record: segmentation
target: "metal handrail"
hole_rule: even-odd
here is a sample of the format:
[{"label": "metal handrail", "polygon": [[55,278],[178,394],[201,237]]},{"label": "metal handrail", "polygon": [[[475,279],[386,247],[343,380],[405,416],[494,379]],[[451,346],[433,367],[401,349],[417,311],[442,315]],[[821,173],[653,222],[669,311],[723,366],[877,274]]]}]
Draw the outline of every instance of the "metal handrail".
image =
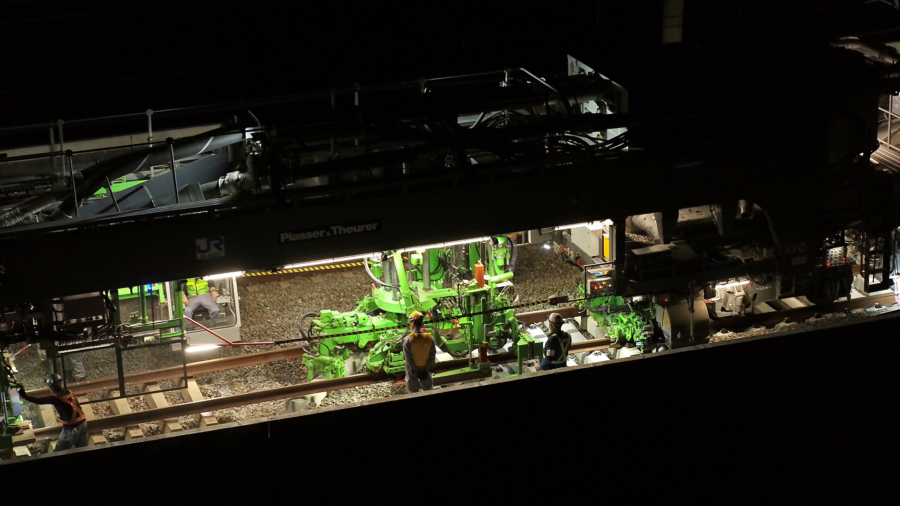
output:
[{"label": "metal handrail", "polygon": [[[135,143],[74,151],[70,151],[72,155],[98,152],[119,149],[123,149],[147,146],[151,148],[153,144],[161,144],[161,141],[148,141],[150,142]],[[28,155],[22,155],[14,157],[7,157],[2,159],[2,163],[21,161],[49,158],[56,156],[66,155],[66,151],[54,151],[50,152]],[[252,133],[256,133],[263,130],[258,127],[248,127],[245,132]]]},{"label": "metal handrail", "polygon": [[[432,78],[426,78],[413,81],[405,81],[397,83],[362,86],[355,85],[350,87],[336,88],[326,91],[320,91],[278,96],[238,102],[222,102],[197,106],[152,110],[153,115],[177,114],[181,115],[193,113],[214,112],[230,109],[245,109],[249,107],[265,105],[271,105],[322,98],[329,98],[336,95],[342,95],[365,92],[420,88],[426,83],[430,83],[487,76],[508,73],[507,69],[487,72]],[[72,120],[66,120],[64,125],[84,125],[122,121],[147,117],[148,111],[141,112]],[[20,126],[0,128],[0,135],[33,131],[56,126],[58,122],[50,122]],[[532,73],[523,68],[517,70],[521,71],[532,77],[536,77]]]}]

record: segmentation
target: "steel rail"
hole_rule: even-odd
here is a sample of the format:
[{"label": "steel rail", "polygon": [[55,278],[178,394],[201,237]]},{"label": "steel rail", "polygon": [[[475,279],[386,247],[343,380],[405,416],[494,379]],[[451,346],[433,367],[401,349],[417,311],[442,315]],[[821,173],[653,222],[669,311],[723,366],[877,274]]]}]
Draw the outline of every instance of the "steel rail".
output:
[{"label": "steel rail", "polygon": [[[215,359],[187,364],[187,375],[192,376],[225,370],[265,364],[279,361],[300,359],[307,350],[301,347],[292,347],[232,357]],[[179,379],[183,377],[184,371],[183,366],[174,366],[156,370],[125,375],[125,384],[139,384],[171,379]],[[117,377],[107,377],[90,381],[67,383],[67,388],[77,395],[81,395],[104,390],[117,389],[119,385]],[[537,323],[546,320],[551,312],[558,312],[565,318],[575,317],[579,314],[578,307],[571,307],[522,313],[515,315],[517,319],[527,324]],[[28,391],[31,396],[43,396],[51,394],[47,388]]]},{"label": "steel rail", "polygon": [[[325,391],[337,390],[394,381],[392,377],[383,373],[371,373],[364,375],[357,375],[311,383],[303,383],[295,385],[224,397],[209,399],[154,409],[95,419],[89,422],[89,428],[91,432],[107,429],[115,429],[143,423],[156,422],[167,419],[253,404],[299,397]],[[454,375],[435,378],[434,385],[440,385],[491,376],[490,370],[473,370]],[[584,352],[617,347],[604,338],[573,344],[569,352]],[[465,367],[469,362],[468,358],[436,363],[435,374]],[[52,439],[58,436],[62,426],[53,426],[33,430],[36,440]],[[503,353],[489,356],[492,365],[517,361],[516,353]]]},{"label": "steel rail", "polygon": [[816,314],[824,314],[871,307],[877,304],[888,307],[896,302],[893,293],[877,295],[844,301],[840,301],[787,310],[775,311],[768,313],[753,314],[744,316],[727,317],[709,321],[710,333],[712,334],[726,328],[730,330],[746,328],[756,324],[769,327],[785,321],[796,321],[808,319]]},{"label": "steel rail", "polygon": [[[877,303],[887,306],[894,304],[893,294],[888,293],[880,295],[789,310],[710,320],[710,332],[714,333],[724,328],[736,329],[759,325],[772,326],[787,319],[794,321],[811,317],[817,313],[822,314],[850,309],[857,309],[870,307]],[[307,351],[300,346],[244,355],[191,363],[187,365],[188,377],[224,370],[265,364],[278,361],[299,359]],[[170,379],[179,379],[183,377],[183,369],[180,365],[162,369],[125,375],[126,384],[138,384]],[[558,312],[565,318],[572,318],[582,314],[576,306],[521,313],[516,315],[516,319],[526,324],[538,323],[547,319],[551,313]],[[70,383],[66,386],[77,395],[118,388],[118,377],[108,377],[86,382]],[[49,390],[45,388],[28,392],[33,396],[49,395]],[[458,360],[458,367],[463,367],[468,360]],[[573,351],[580,344],[573,344]],[[437,365],[446,364],[451,362],[442,362]],[[498,356],[493,354],[489,358]]]},{"label": "steel rail", "polygon": [[[258,365],[279,361],[299,359],[307,350],[301,347],[291,347],[263,352],[191,363],[187,364],[187,375],[192,376],[225,370]],[[179,379],[184,376],[184,368],[180,365],[151,371],[130,374],[125,376],[126,384],[138,384],[158,381],[168,379]],[[68,383],[67,388],[77,395],[110,389],[118,389],[118,377],[108,377],[86,382]],[[36,396],[49,395],[49,390],[45,388],[39,390],[29,391],[29,395]]]}]

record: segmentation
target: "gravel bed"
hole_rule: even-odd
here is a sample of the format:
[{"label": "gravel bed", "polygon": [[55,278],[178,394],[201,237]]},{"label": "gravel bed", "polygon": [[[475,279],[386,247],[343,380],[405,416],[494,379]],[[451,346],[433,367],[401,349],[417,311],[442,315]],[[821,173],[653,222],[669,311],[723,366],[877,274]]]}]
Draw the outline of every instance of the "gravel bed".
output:
[{"label": "gravel bed", "polygon": [[[557,254],[534,245],[519,247],[515,273],[512,280],[515,286],[515,292],[519,297],[519,303],[545,299],[555,296],[568,295],[571,299],[579,296],[578,287],[583,281],[583,270],[565,261]],[[566,307],[566,305],[553,306],[546,304],[534,304],[517,310],[517,312],[524,312],[537,311],[554,308]]]},{"label": "gravel bed", "polygon": [[407,390],[405,385],[396,386],[391,383],[381,383],[351,388],[331,391],[328,396],[323,399],[319,407],[326,407],[330,406],[350,404],[368,400],[391,397],[392,396],[406,394]]},{"label": "gravel bed", "polygon": [[849,314],[843,313],[832,313],[821,315],[817,318],[813,317],[801,322],[781,322],[770,328],[756,326],[737,332],[724,329],[710,336],[710,343],[729,341],[764,335],[795,331],[810,331],[818,329],[857,323],[871,317],[900,310],[900,305],[896,304],[890,307],[854,311]]},{"label": "gravel bed", "polygon": [[[242,318],[241,337],[243,341],[250,342],[281,340],[299,337],[299,326],[302,316],[306,313],[327,309],[344,312],[355,309],[357,302],[370,292],[372,281],[362,267],[340,271],[333,271],[315,276],[300,276],[289,280],[263,283],[254,282],[245,286],[239,287],[240,305]],[[254,352],[244,348],[226,351]]]},{"label": "gravel bed", "polygon": [[[339,311],[350,311],[370,289],[371,281],[363,269],[327,272],[310,278],[303,276],[284,281],[249,280],[247,284],[238,288],[242,317],[241,337],[246,343],[297,338],[300,320],[305,313],[328,309]],[[562,295],[576,298],[583,270],[568,263],[555,253],[531,245],[519,249],[514,281],[520,303]],[[197,375],[195,379],[204,398],[216,398],[307,382],[307,369],[298,359]],[[782,323],[771,329],[755,328],[740,332],[721,331],[710,338],[712,343],[783,331],[844,324],[865,318],[874,313],[868,312],[832,315],[799,323]],[[405,394],[407,387],[384,383],[333,391],[322,401],[321,407],[341,405]],[[220,423],[261,418],[284,413],[285,401],[273,401],[221,410],[212,413]],[[41,388],[47,371],[47,361],[41,361],[37,348],[32,347],[15,358],[20,372],[18,378],[30,388]],[[115,361],[96,353],[84,353],[85,365],[91,376],[115,376]],[[166,354],[149,350],[132,350],[134,367],[151,368],[168,366]],[[217,348],[219,349],[188,355],[191,362],[259,352],[255,347]],[[101,417],[113,415],[107,403],[100,402],[83,406]],[[148,410],[149,406],[143,397],[132,397],[127,400],[133,411]],[[145,436],[162,433],[162,428],[155,423],[139,424]],[[171,406],[184,403],[181,392],[162,392]],[[180,417],[184,429],[196,428],[199,424],[193,417]],[[110,441],[122,440],[122,430],[105,430],[105,434]],[[521,308],[520,312],[541,310],[559,306],[537,304]],[[34,454],[46,451],[46,444],[39,443],[28,446]],[[175,388],[176,380],[159,381],[160,389]],[[104,398],[100,392],[84,395],[86,399],[94,400]],[[138,386],[127,386],[127,394],[138,393]]]},{"label": "gravel bed", "polygon": [[257,404],[225,409],[212,412],[219,423],[227,423],[236,421],[257,419],[282,414],[285,410],[285,401],[269,401]]}]

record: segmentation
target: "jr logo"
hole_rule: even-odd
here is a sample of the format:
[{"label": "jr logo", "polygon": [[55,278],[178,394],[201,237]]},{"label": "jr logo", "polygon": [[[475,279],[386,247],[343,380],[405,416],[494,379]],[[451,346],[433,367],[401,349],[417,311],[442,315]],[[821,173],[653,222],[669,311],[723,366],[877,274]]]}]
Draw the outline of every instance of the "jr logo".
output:
[{"label": "jr logo", "polygon": [[221,257],[225,257],[225,252],[224,237],[222,236],[198,239],[195,241],[196,245],[196,251],[197,259],[207,259]]}]

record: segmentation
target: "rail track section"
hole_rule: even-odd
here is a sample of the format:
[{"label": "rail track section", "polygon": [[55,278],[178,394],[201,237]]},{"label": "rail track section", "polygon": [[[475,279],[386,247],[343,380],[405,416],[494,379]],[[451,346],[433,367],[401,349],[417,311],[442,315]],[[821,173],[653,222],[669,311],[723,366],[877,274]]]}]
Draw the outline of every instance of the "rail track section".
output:
[{"label": "rail track section", "polygon": [[[389,382],[398,382],[397,379],[381,372],[356,375],[335,379],[300,384],[212,399],[203,399],[195,382],[190,379],[181,394],[187,402],[171,406],[163,401],[149,402],[151,409],[142,411],[118,413],[107,417],[90,417],[89,424],[94,444],[102,444],[106,439],[97,433],[107,429],[124,429],[127,439],[141,438],[144,434],[133,428],[142,423],[159,423],[165,433],[181,431],[177,421],[178,417],[192,416],[199,421],[200,427],[218,424],[211,412],[224,409],[265,402],[291,399],[331,391]],[[869,316],[878,316],[898,312],[900,305],[896,305],[893,293],[879,295],[815,306],[725,319],[711,322],[713,329],[739,329],[755,326],[771,326],[788,321],[800,322],[810,318],[822,317],[830,313],[865,312]],[[188,365],[188,376],[300,358],[306,350],[300,346],[233,357],[196,362]],[[439,361],[436,366],[435,386],[484,379],[492,377],[492,369],[483,369],[441,377],[440,373],[465,368],[473,358]],[[129,384],[152,382],[183,377],[183,368],[173,367],[169,369],[128,375]],[[14,445],[20,447],[37,441],[56,440],[62,427],[53,425],[35,429],[14,440]],[[108,378],[69,385],[70,389],[79,395],[118,387],[118,378]],[[578,354],[620,348],[606,339],[593,339],[571,344],[570,354]],[[526,325],[543,321],[551,311],[561,312],[566,319],[581,315],[576,307],[544,311],[538,311],[517,315]],[[815,330],[799,328],[786,332],[772,333],[740,340],[709,344],[705,343],[676,350],[680,352],[715,346],[735,344],[739,342]],[[517,361],[517,354],[508,352],[489,354],[490,363],[493,367]],[[46,389],[31,391],[32,395],[47,395]],[[159,395],[148,389],[144,397]]]},{"label": "rail track section", "polygon": [[[181,404],[111,416],[89,420],[89,429],[93,433],[107,429],[125,429],[127,439],[128,427],[142,423],[161,422],[164,427],[164,432],[174,432],[181,429],[170,426],[176,422],[170,421],[183,416],[199,416],[201,426],[216,424],[205,413],[223,409],[265,402],[295,398],[327,391],[337,390],[388,382],[396,382],[395,378],[383,373],[369,373],[328,380],[300,384],[219,398],[195,400]],[[491,369],[457,374],[434,378],[437,386],[469,380],[491,378]],[[585,353],[617,347],[604,338],[572,344],[571,353]],[[24,445],[36,441],[57,439],[62,427],[56,426],[34,429],[34,439],[14,441],[16,445]],[[469,363],[469,359],[457,359],[436,363],[436,374],[466,367]],[[517,354],[508,352],[490,355],[491,364],[495,365],[516,362]],[[190,384],[185,390],[191,390]],[[188,394],[193,398],[197,395]]]}]

